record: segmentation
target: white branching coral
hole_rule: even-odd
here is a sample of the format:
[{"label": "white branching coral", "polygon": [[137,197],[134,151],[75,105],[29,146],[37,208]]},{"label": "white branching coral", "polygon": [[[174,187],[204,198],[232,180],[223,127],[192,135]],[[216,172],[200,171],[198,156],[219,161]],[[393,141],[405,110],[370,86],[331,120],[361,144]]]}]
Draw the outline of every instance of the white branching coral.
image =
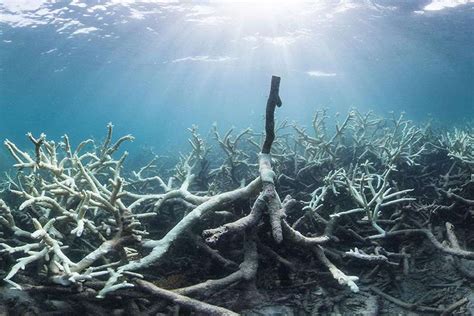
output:
[{"label": "white branching coral", "polygon": [[[103,144],[97,147],[92,140],[83,141],[73,152],[67,136],[63,136],[64,142],[58,145],[52,141],[47,141],[45,134],[36,139],[29,132],[28,137],[34,145],[34,160],[27,151],[22,151],[10,141],[5,141],[5,145],[16,161],[15,167],[21,170],[23,174],[18,183],[12,183],[10,191],[16,194],[24,200],[18,208],[18,212],[30,211],[38,217],[31,218],[35,229],[31,233],[17,227],[10,209],[2,200],[0,204],[2,225],[12,231],[14,235],[23,238],[29,243],[19,247],[13,247],[3,244],[4,249],[10,253],[22,253],[27,256],[18,259],[18,264],[13,267],[5,279],[10,281],[20,268],[24,269],[26,265],[41,259],[49,266],[50,273],[55,276],[51,279],[64,285],[64,279],[73,282],[86,278],[79,276],[85,273],[90,277],[102,274],[98,272],[91,274],[86,271],[94,262],[102,258],[119,245],[127,240],[139,238],[140,232],[135,229],[139,223],[131,217],[127,218],[131,213],[121,200],[123,180],[120,175],[123,161],[127,154],[123,154],[120,159],[114,160],[111,155],[115,153],[123,142],[133,140],[129,134],[112,143],[113,126],[109,123],[107,135]],[[85,238],[92,244],[97,244],[97,248],[75,263],[70,259],[65,242],[69,235]],[[93,150],[81,155],[81,150],[86,146],[90,146]],[[97,220],[104,216],[102,221]]]},{"label": "white branching coral", "polygon": [[[190,130],[190,151],[180,156],[170,168],[164,169],[161,158],[155,155],[145,165],[135,166],[133,171],[124,167],[128,154],[120,146],[134,137],[127,135],[113,142],[113,126],[109,123],[104,141],[100,144],[91,139],[81,142],[74,148],[66,134],[59,143],[50,140],[43,134],[37,137],[27,133],[33,150],[23,150],[7,139],[5,145],[18,171],[16,176],[9,176],[1,188],[17,197],[11,205],[0,198],[1,254],[16,259],[3,279],[16,288],[25,287],[22,278],[34,266],[39,266],[48,280],[63,287],[101,280],[101,286],[90,290],[99,298],[142,290],[149,294],[174,299],[197,310],[215,310],[197,300],[192,300],[186,295],[207,296],[240,283],[254,287],[260,257],[269,258],[290,269],[295,269],[295,264],[285,257],[296,249],[311,253],[323,269],[327,269],[334,280],[353,292],[359,292],[358,279],[349,263],[354,260],[377,265],[403,266],[407,270],[409,254],[385,251],[382,241],[388,238],[413,234],[425,236],[437,249],[453,256],[471,259],[474,254],[458,246],[446,247],[430,231],[430,218],[443,210],[451,211],[455,206],[468,213],[474,204],[467,194],[472,190],[473,133],[459,130],[437,137],[400,116],[386,119],[352,110],[330,129],[326,111],[317,112],[312,123],[312,134],[294,124],[287,134],[289,125],[284,121],[275,128],[273,113],[266,111],[270,117],[262,147],[250,129],[234,134],[232,129],[222,136],[215,127],[212,131],[214,147],[203,139],[194,125]],[[149,283],[143,270],[170,259],[169,251],[180,238],[207,253],[205,260],[215,260],[233,271],[225,277],[167,291]],[[237,234],[242,234],[242,252],[235,257],[223,244]],[[425,161],[431,156],[443,155],[440,172]],[[281,104],[277,92],[269,97],[270,111]]]},{"label": "white branching coral", "polygon": [[448,149],[448,155],[454,159],[459,161],[470,166],[470,167],[474,168],[474,132],[467,130],[459,130],[456,127],[452,133],[446,133],[446,135],[439,140],[441,147]]},{"label": "white branching coral", "polygon": [[[294,125],[295,130],[298,136],[298,142],[304,150],[302,157],[310,163],[320,165],[326,162],[333,162],[337,159],[342,159],[346,156],[352,156],[353,160],[361,162],[370,156],[386,166],[404,164],[415,165],[417,160],[425,149],[423,142],[425,134],[424,130],[415,126],[411,121],[405,120],[403,113],[400,117],[387,120],[376,117],[371,111],[364,115],[356,110],[351,110],[341,123],[336,123],[333,133],[327,127],[327,121],[329,117],[326,111],[317,112],[314,117],[312,126],[314,136],[310,136],[305,129]],[[348,147],[352,150],[347,151]]]},{"label": "white branching coral", "polygon": [[412,189],[407,189],[394,192],[389,183],[389,175],[395,170],[394,167],[390,167],[384,171],[381,175],[371,172],[372,165],[367,160],[360,168],[356,166],[351,177],[345,174],[344,176],[346,187],[352,198],[356,203],[358,207],[353,209],[333,214],[330,217],[337,217],[354,213],[364,212],[367,219],[378,232],[384,236],[385,230],[378,225],[377,221],[383,208],[397,204],[416,200],[414,198],[404,197],[404,195],[414,190]]}]

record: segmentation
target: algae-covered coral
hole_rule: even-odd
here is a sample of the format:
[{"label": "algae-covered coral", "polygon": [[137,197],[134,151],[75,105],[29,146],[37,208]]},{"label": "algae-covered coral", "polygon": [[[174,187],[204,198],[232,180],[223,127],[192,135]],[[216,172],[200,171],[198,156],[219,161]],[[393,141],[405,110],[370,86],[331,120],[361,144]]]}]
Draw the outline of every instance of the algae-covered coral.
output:
[{"label": "algae-covered coral", "polygon": [[[429,125],[419,126],[405,119],[403,115],[383,118],[353,110],[333,125],[324,111],[317,111],[309,129],[285,122],[274,125],[274,110],[282,104],[278,94],[279,78],[274,77],[267,105],[265,134],[245,130],[235,136],[232,130],[223,135],[213,129],[214,140],[204,140],[195,127],[190,129],[190,152],[181,156],[174,169],[156,169],[157,157],[135,171],[126,166],[127,152],[120,153],[122,144],[134,139],[129,134],[114,141],[112,124],[107,126],[108,132],[101,145],[90,139],[73,146],[66,135],[60,142],[49,141],[44,134],[37,138],[30,134],[31,149],[18,148],[13,141],[6,140],[5,145],[15,162],[16,173],[5,180],[4,200],[0,200],[4,279],[10,286],[30,294],[11,305],[34,314],[43,311],[105,313],[107,309],[126,314],[170,312],[173,305],[199,313],[230,315],[255,306],[254,302],[285,300],[285,293],[314,285],[322,291],[316,299],[286,296],[288,304],[302,308],[309,313],[376,311],[385,308],[375,297],[380,297],[403,308],[421,312],[448,313],[465,309],[469,300],[465,290],[444,296],[435,302],[426,297],[414,303],[398,298],[388,285],[399,282],[396,276],[415,278],[427,267],[426,260],[439,254],[458,270],[460,279],[474,277],[468,266],[473,258],[472,245],[473,198],[474,136],[469,127],[451,132],[438,131]],[[355,306],[348,303],[353,298],[362,298]]]}]

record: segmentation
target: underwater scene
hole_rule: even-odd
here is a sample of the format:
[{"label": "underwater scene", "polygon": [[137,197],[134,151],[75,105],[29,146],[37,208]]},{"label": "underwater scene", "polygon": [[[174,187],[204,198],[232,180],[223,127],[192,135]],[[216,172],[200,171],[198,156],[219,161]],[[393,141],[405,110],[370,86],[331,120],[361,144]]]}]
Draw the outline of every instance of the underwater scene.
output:
[{"label": "underwater scene", "polygon": [[0,0],[0,187],[0,315],[474,315],[474,0],[234,0]]}]

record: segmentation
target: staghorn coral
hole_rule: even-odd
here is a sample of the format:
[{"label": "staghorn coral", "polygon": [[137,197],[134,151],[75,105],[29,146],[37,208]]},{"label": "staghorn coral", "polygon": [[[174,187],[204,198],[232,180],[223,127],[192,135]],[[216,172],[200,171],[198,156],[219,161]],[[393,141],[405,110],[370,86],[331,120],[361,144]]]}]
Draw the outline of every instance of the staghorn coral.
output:
[{"label": "staghorn coral", "polygon": [[[44,136],[27,135],[34,147],[31,153],[6,140],[5,145],[19,171],[17,177],[8,177],[4,186],[21,201],[17,207],[0,200],[0,222],[5,232],[1,243],[3,255],[16,258],[3,279],[17,288],[32,290],[50,282],[73,289],[72,295],[92,295],[108,300],[115,296],[126,296],[128,300],[151,310],[164,308],[146,297],[141,302],[132,294],[137,292],[159,297],[193,310],[223,314],[232,312],[204,302],[214,294],[241,285],[243,295],[257,296],[261,261],[269,261],[293,271],[300,267],[315,264],[328,271],[335,280],[355,293],[360,290],[359,278],[363,273],[349,263],[360,261],[372,266],[410,271],[408,248],[402,245],[409,242],[412,235],[424,236],[438,251],[457,258],[472,259],[474,255],[457,241],[455,231],[473,213],[472,134],[469,130],[437,134],[428,127],[420,128],[402,116],[385,119],[353,110],[333,129],[329,128],[327,111],[317,112],[312,123],[313,135],[309,135],[304,128],[284,122],[275,128],[274,110],[282,104],[278,95],[279,79],[274,76],[267,105],[265,135],[262,148],[248,129],[232,137],[232,129],[222,137],[214,127],[213,133],[218,146],[212,148],[198,133],[197,126],[190,129],[191,152],[181,156],[172,170],[164,171],[156,166],[159,156],[130,173],[125,167],[127,152],[119,154],[122,143],[133,140],[129,134],[113,142],[113,126],[109,123],[104,141],[100,144],[87,139],[74,148],[66,135],[59,144],[49,140]],[[223,266],[224,274],[203,276],[178,289],[164,290],[149,282],[163,276],[149,268],[164,265],[169,261],[186,260],[188,253],[181,259],[178,247],[173,246],[182,241],[207,254],[206,259]],[[23,278],[35,266],[40,267],[45,279]],[[448,243],[443,243],[432,229],[434,225],[446,231]],[[306,263],[305,256],[315,257],[317,263]]]}]

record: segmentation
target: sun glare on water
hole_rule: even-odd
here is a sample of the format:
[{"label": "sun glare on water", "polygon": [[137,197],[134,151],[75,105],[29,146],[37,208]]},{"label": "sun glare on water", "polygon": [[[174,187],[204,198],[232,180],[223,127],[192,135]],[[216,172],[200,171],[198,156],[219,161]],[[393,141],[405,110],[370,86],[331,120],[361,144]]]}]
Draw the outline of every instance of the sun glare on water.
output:
[{"label": "sun glare on water", "polygon": [[240,16],[250,18],[256,18],[265,19],[285,12],[289,13],[297,11],[311,3],[307,1],[270,0],[265,0],[255,1],[249,0],[235,1],[220,0],[211,2],[214,4],[232,10],[231,15]]}]

